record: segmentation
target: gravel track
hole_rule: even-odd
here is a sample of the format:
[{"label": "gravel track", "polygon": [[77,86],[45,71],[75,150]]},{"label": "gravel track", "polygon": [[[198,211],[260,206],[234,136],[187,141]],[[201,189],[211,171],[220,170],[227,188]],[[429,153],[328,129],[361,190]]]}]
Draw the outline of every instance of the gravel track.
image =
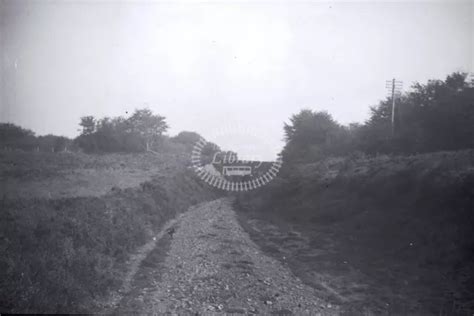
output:
[{"label": "gravel track", "polygon": [[317,297],[313,289],[304,284],[286,267],[276,260],[265,255],[261,251],[239,224],[229,198],[223,198],[192,207],[177,220],[167,256],[162,265],[162,272],[159,278],[149,282],[155,285],[140,294],[144,310],[135,310],[135,312],[150,314],[234,314],[313,315],[338,315],[338,308],[322,301]]}]

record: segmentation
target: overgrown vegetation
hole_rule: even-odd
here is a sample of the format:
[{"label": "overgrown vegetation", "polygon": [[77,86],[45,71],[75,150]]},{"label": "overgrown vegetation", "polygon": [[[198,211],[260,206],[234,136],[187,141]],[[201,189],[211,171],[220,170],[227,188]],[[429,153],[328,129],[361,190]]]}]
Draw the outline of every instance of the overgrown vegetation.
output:
[{"label": "overgrown vegetation", "polygon": [[[90,312],[110,291],[120,287],[127,269],[126,260],[140,246],[149,241],[165,222],[194,204],[211,198],[215,195],[186,168],[192,148],[200,137],[197,133],[184,132],[173,138],[163,135],[168,127],[164,117],[153,114],[149,109],[139,109],[127,118],[121,117],[96,119],[91,116],[80,118],[81,134],[74,141],[64,137],[42,136],[36,137],[32,131],[8,123],[0,125],[0,180],[11,189],[2,193],[0,201],[2,212],[0,216],[0,313],[65,313]],[[64,151],[81,151],[86,153],[55,154]],[[27,184],[30,191],[19,190],[21,184]],[[92,155],[88,153],[121,153],[104,155]]]},{"label": "overgrown vegetation", "polygon": [[[138,247],[149,241],[165,222],[194,204],[212,198],[213,194],[184,167],[185,152],[181,151],[180,156],[168,162],[172,157],[163,157],[154,163],[165,163],[159,174],[155,174],[153,180],[143,183],[137,187],[124,189],[112,187],[106,195],[71,197],[57,199],[43,198],[15,198],[3,197],[0,201],[2,212],[0,219],[0,252],[0,312],[70,313],[79,312],[91,312],[95,300],[100,301],[110,290],[119,288],[126,272],[126,260]],[[55,172],[75,173],[83,169],[105,168],[121,172],[122,164],[131,160],[136,164],[147,157],[135,156],[108,155],[99,160],[96,156],[70,154],[71,158],[51,153],[35,153],[36,159],[28,153],[17,152],[15,156],[17,177],[49,177],[52,182],[58,176]],[[144,160],[145,167],[153,161]],[[30,174],[34,170],[41,170],[38,174]],[[2,172],[1,177],[13,176]]]},{"label": "overgrown vegetation", "polygon": [[[474,191],[474,88],[468,85],[464,74],[454,73],[443,81],[435,80],[413,86],[411,91],[396,99],[395,124],[391,122],[391,99],[385,100],[371,110],[370,118],[363,124],[340,125],[326,112],[302,111],[294,116],[284,126],[286,144],[282,152],[283,166],[278,178],[255,192],[240,194],[237,205],[265,221],[293,225],[308,235],[319,256],[307,258],[303,252],[293,261],[296,271],[310,271],[317,269],[314,273],[328,273],[332,280],[351,277],[350,271],[360,271],[371,288],[378,290],[364,296],[334,282],[331,286],[358,299],[343,306],[348,314],[359,314],[366,306],[382,314],[432,314],[471,315],[474,309],[471,299],[474,281],[474,237],[472,230],[474,223]],[[307,278],[311,273],[304,272],[300,277]],[[307,279],[313,285],[320,281]],[[321,240],[327,240],[329,244],[321,245]]]},{"label": "overgrown vegetation", "polygon": [[[474,207],[474,150],[455,152],[442,152],[408,156],[394,156],[382,155],[375,157],[353,156],[327,159],[314,163],[294,165],[290,171],[254,192],[240,194],[238,198],[240,209],[247,210],[247,215],[286,227],[292,226],[310,239],[313,248],[308,253],[295,251],[297,257],[289,259],[304,281],[317,286],[319,281],[313,278],[311,272],[327,275],[326,282],[349,300],[339,302],[350,316],[368,308],[376,314],[457,315],[471,315],[474,309],[471,299],[474,281],[474,236],[473,232],[474,218],[472,211]],[[362,291],[350,285],[353,281],[366,284],[367,290]],[[361,276],[354,279],[354,270]]]}]

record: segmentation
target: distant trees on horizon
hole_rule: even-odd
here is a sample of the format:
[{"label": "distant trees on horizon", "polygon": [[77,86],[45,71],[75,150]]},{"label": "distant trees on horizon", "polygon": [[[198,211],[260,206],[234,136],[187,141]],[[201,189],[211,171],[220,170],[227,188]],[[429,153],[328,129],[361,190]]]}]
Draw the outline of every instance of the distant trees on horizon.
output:
[{"label": "distant trees on horizon", "polygon": [[79,124],[81,127],[81,134],[75,139],[75,143],[86,152],[139,152],[149,150],[157,143],[168,128],[165,117],[159,115],[153,114],[151,110],[146,109],[137,109],[131,116],[127,118],[120,116],[112,118],[106,117],[97,120],[92,116],[86,116],[82,117]]},{"label": "distant trees on horizon", "polygon": [[[377,154],[409,154],[448,150],[456,150],[474,148],[474,87],[470,86],[464,73],[454,73],[447,76],[445,80],[432,80],[424,84],[416,83],[412,86],[412,90],[396,98],[394,133],[392,135],[391,109],[392,101],[389,97],[370,109],[370,118],[365,122],[346,125],[339,124],[328,112],[305,109],[294,115],[284,125],[285,139],[286,143],[281,153],[284,163],[312,162],[331,156],[342,156],[354,153]],[[155,114],[150,109],[138,109],[128,117],[106,117],[98,119],[92,116],[84,116],[79,120],[80,135],[73,140],[66,137],[52,135],[38,136],[32,131],[10,123],[0,123],[0,148],[15,148],[30,151],[44,151],[55,152],[80,149],[88,153],[109,152],[141,152],[162,146],[182,146],[190,151],[201,136],[194,132],[182,132],[172,138],[164,135],[169,128],[165,117]],[[220,148],[213,144],[206,147],[203,153],[210,158]]]},{"label": "distant trees on horizon", "polygon": [[53,135],[35,136],[34,132],[11,123],[0,123],[0,148],[5,149],[19,149],[29,151],[37,151],[58,152],[70,150],[72,146],[72,140],[66,137]]},{"label": "distant trees on horizon", "polygon": [[140,152],[152,149],[158,143],[163,140],[163,134],[167,131],[168,126],[164,117],[159,115],[154,114],[148,109],[137,109],[131,116],[127,118],[120,116],[112,118],[106,117],[97,119],[92,116],[87,116],[81,117],[79,124],[80,128],[80,135],[74,139],[56,135],[35,136],[34,132],[11,123],[0,123],[0,149],[18,149],[28,151],[38,151],[57,152],[82,150],[88,153],[125,152]]}]

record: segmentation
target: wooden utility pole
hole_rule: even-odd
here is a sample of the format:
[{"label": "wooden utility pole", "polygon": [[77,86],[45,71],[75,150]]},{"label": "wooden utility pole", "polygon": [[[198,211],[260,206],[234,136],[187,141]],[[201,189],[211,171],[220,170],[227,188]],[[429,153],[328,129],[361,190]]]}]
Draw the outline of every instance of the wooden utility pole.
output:
[{"label": "wooden utility pole", "polygon": [[396,96],[400,95],[403,83],[402,81],[398,81],[394,78],[391,80],[386,81],[386,88],[389,89],[390,96],[392,101],[391,122],[392,134],[392,138],[395,134],[395,113],[396,101],[395,103]]}]

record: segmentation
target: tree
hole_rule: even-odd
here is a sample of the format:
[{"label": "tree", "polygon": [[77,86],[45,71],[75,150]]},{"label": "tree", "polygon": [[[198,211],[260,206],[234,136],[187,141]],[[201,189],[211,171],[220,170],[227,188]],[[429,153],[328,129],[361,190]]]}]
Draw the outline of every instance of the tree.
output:
[{"label": "tree", "polygon": [[7,141],[21,139],[19,138],[34,136],[34,132],[11,123],[0,123],[0,141]]},{"label": "tree", "polygon": [[345,131],[327,112],[321,112],[304,109],[290,118],[290,123],[285,123],[284,128],[286,144],[282,153],[282,157],[285,163],[292,162],[302,162],[315,160],[331,153],[336,147],[338,140]]},{"label": "tree", "polygon": [[25,129],[21,127],[11,123],[0,123],[0,146],[6,148],[16,148],[26,150],[33,150],[36,146],[36,138],[34,132],[28,129]]},{"label": "tree", "polygon": [[112,118],[106,117],[97,120],[92,116],[86,116],[81,118],[82,134],[76,138],[75,143],[86,152],[139,152],[145,149],[149,150],[153,144],[168,128],[164,117],[154,114],[148,109],[137,110],[128,119],[120,116]]},{"label": "tree", "polygon": [[392,103],[391,98],[388,98],[380,102],[378,106],[374,106],[370,107],[370,117],[360,129],[359,137],[360,150],[372,153],[389,151],[392,139],[392,124],[391,120],[392,110],[391,111]]},{"label": "tree", "polygon": [[144,108],[146,109],[137,109],[133,114],[128,120],[130,130],[132,133],[136,133],[141,136],[145,144],[146,150],[149,150],[153,144],[163,133],[167,131],[168,127],[164,117],[158,115],[154,115],[151,110]]},{"label": "tree", "polygon": [[201,138],[201,136],[197,133],[195,132],[183,131],[179,133],[179,134],[172,138],[173,141],[179,143],[189,146],[194,146]]},{"label": "tree", "polygon": [[369,119],[362,128],[361,138],[362,150],[369,153],[383,152],[388,153],[412,153],[445,150],[455,150],[474,147],[474,89],[469,87],[466,81],[466,74],[460,73],[454,73],[447,76],[445,80],[430,80],[425,84],[415,83],[410,92],[404,94],[397,99],[397,105],[395,113],[395,134],[391,136],[391,99],[380,102],[378,106],[371,108],[371,114]]},{"label": "tree", "polygon": [[210,142],[206,142],[204,146],[201,151],[201,156],[200,158],[203,165],[211,163],[214,159],[215,154],[221,152],[221,150],[219,146],[214,143]]},{"label": "tree", "polygon": [[96,130],[96,122],[93,116],[83,116],[85,117],[81,117],[79,125],[82,127],[81,135],[89,135],[95,132]]}]

